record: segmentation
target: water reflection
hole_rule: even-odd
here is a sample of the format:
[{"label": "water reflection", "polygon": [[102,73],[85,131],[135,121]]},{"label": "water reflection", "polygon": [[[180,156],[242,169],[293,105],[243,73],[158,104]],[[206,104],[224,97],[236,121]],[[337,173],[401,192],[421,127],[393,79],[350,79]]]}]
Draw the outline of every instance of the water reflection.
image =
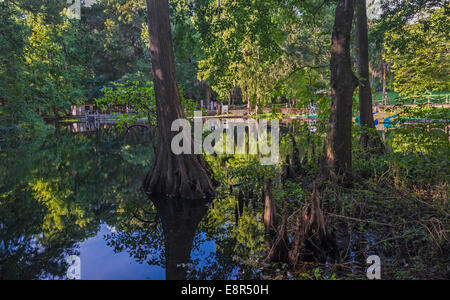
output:
[{"label": "water reflection", "polygon": [[171,280],[182,280],[187,278],[190,267],[192,264],[190,256],[195,235],[196,235],[199,223],[203,219],[207,212],[211,202],[205,200],[191,201],[187,201],[176,199],[159,199],[154,201],[157,211],[162,223],[164,237],[165,253],[165,257],[166,279]]},{"label": "water reflection", "polygon": [[[262,215],[264,208],[261,191],[254,165],[242,163],[237,156],[228,158],[209,156],[209,162],[224,184],[214,201],[149,200],[141,190],[142,181],[152,161],[153,152],[148,133],[144,127],[137,127],[132,132],[118,133],[109,125],[89,132],[86,127],[84,132],[73,124],[67,124],[27,140],[23,138],[21,143],[8,143],[0,152],[0,279],[41,279],[46,278],[65,279],[68,266],[65,260],[70,255],[80,255],[82,279],[261,279],[263,274],[257,269],[266,252],[264,241]],[[289,147],[288,126],[282,126],[281,153]],[[228,182],[229,175],[238,171],[247,176],[246,182]],[[297,134],[299,144],[310,145],[312,136]],[[308,128],[314,124],[291,121],[290,127]],[[237,197],[237,191],[229,190],[229,185],[238,185],[246,197]],[[224,169],[224,159],[232,167]],[[225,120],[226,124],[232,124],[233,120]]]},{"label": "water reflection", "polygon": [[141,190],[142,181],[152,161],[152,148],[144,130],[125,136],[109,129],[74,134],[70,126],[49,130],[45,135],[35,136],[18,147],[1,152],[0,178],[0,279],[67,279],[67,257],[71,255],[81,256],[81,279],[200,279],[259,278],[249,263],[259,252],[262,241],[257,223],[260,216],[251,209],[241,208],[239,221],[235,214],[236,196],[223,193],[214,201],[187,202],[178,200],[155,200],[151,202]]},{"label": "water reflection", "polygon": [[[9,142],[2,147],[0,153],[0,279],[41,279],[46,278],[65,279],[68,266],[65,260],[69,255],[80,255],[82,279],[259,279],[263,276],[258,269],[266,251],[263,232],[262,217],[264,206],[256,165],[245,163],[238,157],[224,157],[208,156],[209,163],[224,184],[214,201],[187,201],[162,199],[150,200],[141,190],[142,181],[152,161],[153,152],[148,133],[144,127],[137,127],[132,132],[118,133],[110,126],[92,131],[79,132],[70,124],[27,139],[22,138],[20,143]],[[290,125],[281,127],[280,151],[283,156],[292,143],[288,134],[289,130],[296,130],[297,145],[311,145],[312,138],[306,129],[316,124],[291,121]],[[404,138],[411,137],[400,130],[394,137],[393,145],[399,140],[404,145]],[[247,179],[240,182],[228,181],[236,171]],[[291,205],[299,208],[301,197],[295,196]],[[238,185],[241,197],[237,197],[238,191],[229,188]],[[233,121],[227,119],[226,124],[230,125]]]},{"label": "water reflection", "polygon": [[107,224],[113,227],[117,221],[117,212],[130,199],[143,199],[140,191],[141,177],[150,164],[152,155],[151,148],[144,143],[128,144],[123,136],[111,136],[103,135],[99,132],[81,135],[73,135],[68,129],[56,127],[55,134],[50,130],[29,140],[24,139],[20,146],[0,152],[0,279],[29,279],[66,278],[67,264],[65,260],[69,255],[80,255],[80,244],[98,235],[102,224]]},{"label": "water reflection", "polygon": [[[256,156],[254,164],[238,156],[207,156],[209,163],[223,184],[213,201],[184,201],[173,199],[149,199],[141,190],[142,181],[153,160],[153,150],[147,127],[137,127],[126,133],[115,132],[112,125],[104,124],[98,126],[94,123],[92,128],[83,127],[67,124],[27,138],[25,132],[15,127],[0,132],[0,279],[66,279],[67,263],[65,259],[71,255],[81,256],[81,279],[261,279],[263,275],[259,268],[266,255],[262,221],[264,206],[260,176],[261,168]],[[282,121],[286,126],[281,126],[280,155],[289,161],[287,154],[294,147],[298,157],[306,158],[300,166],[292,164],[284,175],[295,177],[310,172],[315,173],[313,161],[317,161],[322,149],[321,137],[310,133],[318,129],[315,119]],[[408,126],[386,132],[393,153],[420,153],[425,154],[448,153],[448,122],[438,129],[436,124]],[[302,194],[295,186],[285,190],[292,211],[303,205]],[[224,119],[225,127],[247,119]]]}]

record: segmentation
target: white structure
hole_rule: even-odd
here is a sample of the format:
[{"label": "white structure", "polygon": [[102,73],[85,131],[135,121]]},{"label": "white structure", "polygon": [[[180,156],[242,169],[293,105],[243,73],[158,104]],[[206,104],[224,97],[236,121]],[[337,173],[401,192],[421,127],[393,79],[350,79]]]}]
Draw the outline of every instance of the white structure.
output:
[{"label": "white structure", "polygon": [[90,7],[98,1],[96,0],[66,0],[68,5],[67,10],[67,14],[68,18],[75,19],[81,19],[81,6],[88,7]]}]

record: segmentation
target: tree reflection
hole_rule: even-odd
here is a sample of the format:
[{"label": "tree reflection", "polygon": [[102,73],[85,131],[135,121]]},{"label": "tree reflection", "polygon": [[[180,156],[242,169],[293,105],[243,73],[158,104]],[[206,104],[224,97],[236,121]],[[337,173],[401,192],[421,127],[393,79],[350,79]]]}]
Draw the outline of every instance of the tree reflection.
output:
[{"label": "tree reflection", "polygon": [[154,201],[159,216],[161,220],[165,238],[165,253],[166,279],[171,280],[180,280],[187,279],[187,274],[191,261],[190,256],[195,235],[199,224],[207,212],[210,202],[203,200],[185,201],[177,199],[158,199]]},{"label": "tree reflection", "polygon": [[213,201],[204,200],[154,199],[152,203],[130,203],[122,215],[117,226],[117,232],[107,236],[108,244],[114,248],[116,252],[127,251],[139,262],[165,267],[166,279],[175,280],[192,279],[196,280],[213,279],[249,279],[260,278],[254,267],[255,263],[264,251],[263,228],[260,222],[261,213],[254,213],[252,208],[244,207],[236,220],[235,207],[239,203],[234,195],[227,195],[223,191],[219,191],[219,197]]},{"label": "tree reflection", "polygon": [[[34,136],[29,140],[24,139],[20,146],[0,153],[1,162],[0,167],[0,279],[15,279],[65,278],[67,267],[65,258],[70,255],[78,255],[80,243],[98,234],[102,223],[117,229],[106,238],[108,244],[117,252],[127,251],[138,263],[166,267],[166,279],[246,279],[259,278],[255,266],[264,251],[261,202],[259,193],[245,193],[245,197],[238,202],[237,191],[230,192],[227,179],[221,178],[223,185],[214,201],[187,201],[160,199],[150,201],[140,189],[146,171],[152,160],[152,146],[137,136],[125,137],[119,134],[103,131],[75,134],[64,128],[57,129]],[[218,157],[213,165],[217,174],[225,170],[222,159]],[[249,163],[244,161],[236,161],[233,169],[240,170],[239,165]],[[248,181],[248,185],[257,185],[257,182]]]},{"label": "tree reflection", "polygon": [[79,243],[98,234],[102,222],[114,227],[117,221],[117,214],[129,199],[136,200],[144,196],[139,189],[142,177],[151,160],[151,146],[142,144],[129,145],[123,136],[104,135],[100,132],[94,132],[87,135],[75,134],[57,126],[56,134],[50,131],[34,136],[29,140],[23,139],[20,147],[10,148],[0,153],[1,162],[0,167],[0,279],[22,279],[65,278],[67,267],[65,259],[68,255],[77,255]]}]

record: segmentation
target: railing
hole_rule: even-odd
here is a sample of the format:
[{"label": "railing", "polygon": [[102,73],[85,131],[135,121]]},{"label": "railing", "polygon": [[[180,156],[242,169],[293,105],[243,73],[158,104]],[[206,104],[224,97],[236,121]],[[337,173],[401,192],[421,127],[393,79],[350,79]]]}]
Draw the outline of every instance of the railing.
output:
[{"label": "railing", "polygon": [[450,94],[423,95],[413,96],[399,96],[391,97],[387,92],[385,99],[376,99],[380,97],[380,93],[376,95],[374,102],[375,105],[422,105],[426,104],[430,105],[435,104],[450,104]]}]

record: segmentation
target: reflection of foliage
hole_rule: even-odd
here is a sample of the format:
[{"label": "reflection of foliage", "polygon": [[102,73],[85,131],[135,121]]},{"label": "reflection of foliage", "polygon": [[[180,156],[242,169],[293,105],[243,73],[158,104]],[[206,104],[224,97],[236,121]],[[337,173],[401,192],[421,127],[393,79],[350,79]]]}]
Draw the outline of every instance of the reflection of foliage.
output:
[{"label": "reflection of foliage", "polygon": [[[257,158],[250,156],[240,157],[230,157],[221,155],[215,158],[209,157],[215,173],[224,183],[224,189],[219,189],[219,196],[214,202],[207,216],[199,226],[205,232],[208,239],[216,241],[216,252],[207,258],[208,266],[196,271],[201,278],[223,279],[238,278],[252,279],[260,276],[255,272],[265,254],[264,235],[264,227],[262,222],[263,206],[261,202],[264,186],[268,178],[275,178],[279,176],[279,168],[272,166],[262,166]],[[236,193],[228,194],[227,189],[228,185],[237,186]],[[237,193],[242,193],[243,198],[237,197]],[[249,204],[252,200],[252,208]]]},{"label": "reflection of foliage", "polygon": [[238,203],[235,197],[230,196],[216,199],[208,214],[200,224],[199,229],[206,234],[206,239],[215,241],[215,252],[206,258],[206,263],[204,267],[195,269],[195,275],[200,279],[230,279],[234,278],[251,279],[255,278],[254,270],[258,263],[264,252],[262,216],[262,212],[256,213],[249,208],[244,208],[243,212],[239,216],[236,224],[236,213],[235,208]]},{"label": "reflection of foliage", "polygon": [[239,218],[239,222],[231,236],[235,235],[236,243],[234,254],[234,260],[242,260],[249,264],[255,266],[262,254],[264,253],[265,249],[263,245],[264,238],[263,237],[263,224],[259,221],[262,220],[262,213],[256,215],[246,208],[243,213]]},{"label": "reflection of foliage", "polygon": [[165,261],[164,258],[164,246],[163,248],[164,238],[160,226],[147,226],[147,228],[138,225],[135,227],[127,226],[126,228],[122,227],[120,232],[110,234],[106,238],[108,245],[112,247],[115,252],[121,252],[127,250],[132,257],[139,263],[145,263],[152,265],[164,266]]},{"label": "reflection of foliage", "polygon": [[122,159],[130,164],[138,166],[140,165],[143,166],[150,166],[152,162],[153,158],[151,158],[153,157],[148,155],[148,145],[146,144],[132,145],[127,144],[127,145],[122,146],[119,152],[120,154]]},{"label": "reflection of foliage", "polygon": [[164,264],[163,251],[164,240],[162,228],[160,223],[155,221],[156,211],[155,207],[151,203],[147,204],[148,201],[128,201],[121,207],[115,228],[118,231],[106,236],[107,244],[112,247],[115,252],[120,252],[127,250],[131,256],[141,263],[147,262],[150,265],[158,265],[162,266]]},{"label": "reflection of foliage", "polygon": [[[220,195],[214,202],[207,215],[203,219],[199,226],[195,235],[191,253],[200,251],[201,245],[207,241],[215,241],[215,250],[207,257],[202,259],[203,264],[199,264],[198,259],[193,259],[188,274],[189,279],[228,279],[234,276],[245,278],[253,278],[253,271],[264,251],[262,217],[261,212],[255,214],[250,208],[245,208],[236,222],[235,208],[237,204],[236,198],[232,196],[226,196],[223,190]],[[165,248],[168,237],[164,236],[160,222],[156,217],[156,209],[150,204],[129,203],[123,206],[116,227],[118,232],[111,234],[107,237],[108,244],[117,252],[127,250],[137,262],[165,266]],[[237,270],[246,271],[239,275],[233,273]],[[160,218],[172,218],[175,216],[165,215]],[[174,233],[164,232],[164,234],[183,234],[181,227],[181,233]],[[167,224],[174,221],[166,220]],[[180,243],[179,247],[184,247]]]},{"label": "reflection of foliage", "polygon": [[[2,193],[0,201],[0,279],[36,279],[44,276],[47,278],[58,277],[62,275],[65,269],[65,265],[64,258],[67,254],[64,247],[73,248],[62,239],[52,247],[46,246],[42,246],[37,243],[36,238],[40,238],[40,234],[43,223],[43,219],[46,215],[45,210],[42,206],[32,199],[26,191],[12,190],[9,196]],[[16,196],[11,194],[16,192]]]},{"label": "reflection of foliage", "polygon": [[140,199],[144,196],[139,191],[140,180],[136,180],[136,176],[143,176],[151,157],[150,146],[140,148],[145,154],[124,150],[120,152],[120,148],[126,149],[120,136],[115,139],[81,135],[74,135],[61,129],[56,137],[52,135],[43,137],[36,136],[32,141],[24,141],[22,146],[14,152],[10,151],[0,153],[2,161],[0,168],[0,260],[1,278],[16,279],[34,279],[39,278],[64,277],[66,268],[64,259],[69,254],[76,254],[76,243],[93,236],[99,231],[101,221],[114,226],[121,211],[120,207],[129,199]]}]

